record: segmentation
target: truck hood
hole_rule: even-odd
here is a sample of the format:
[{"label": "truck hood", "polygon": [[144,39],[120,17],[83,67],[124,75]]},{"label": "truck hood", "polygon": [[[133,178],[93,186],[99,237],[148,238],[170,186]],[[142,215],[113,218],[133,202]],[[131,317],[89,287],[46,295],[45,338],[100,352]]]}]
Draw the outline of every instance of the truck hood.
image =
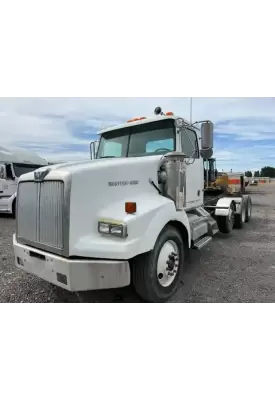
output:
[{"label": "truck hood", "polygon": [[[161,196],[149,180],[151,180],[158,186],[158,170],[162,155],[133,158],[104,159],[85,162],[78,162],[50,166],[46,168],[40,168],[40,172],[48,168],[50,170],[43,181],[60,180],[66,182],[65,196],[69,196],[63,205],[69,224],[65,229],[69,234],[69,242],[70,256],[93,257],[100,257],[100,251],[107,246],[114,244],[112,248],[115,252],[116,242],[120,243],[121,239],[116,237],[110,244],[110,238],[102,237],[98,232],[98,220],[114,220],[126,223],[129,229],[128,236],[125,240],[133,243],[144,234],[144,228],[156,214],[161,207],[171,201]],[[136,202],[137,210],[134,215],[125,213],[125,202]],[[22,176],[21,181],[34,181],[34,172]],[[51,189],[48,193],[50,202]]]},{"label": "truck hood", "polygon": [[[111,170],[115,168],[115,170],[121,169],[122,171],[126,169],[132,172],[132,166],[143,170],[158,165],[163,155],[157,155],[155,156],[124,158],[100,159],[88,161],[74,162],[51,165],[39,168],[35,172],[39,171],[42,172],[48,170],[49,172],[45,180],[51,179],[55,179],[59,176],[85,174],[91,171],[97,171],[106,170],[107,168]],[[28,173],[21,176],[19,181],[30,181],[34,180],[34,171],[29,173]],[[131,179],[135,179],[133,174]],[[119,174],[117,177],[119,178]]]}]

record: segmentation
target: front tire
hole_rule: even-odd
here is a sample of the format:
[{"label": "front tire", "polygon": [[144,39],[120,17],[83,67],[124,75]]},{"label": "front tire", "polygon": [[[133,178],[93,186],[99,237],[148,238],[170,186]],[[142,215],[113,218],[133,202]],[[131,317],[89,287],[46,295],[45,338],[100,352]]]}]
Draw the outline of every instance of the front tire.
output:
[{"label": "front tire", "polygon": [[144,301],[151,302],[164,302],[168,300],[177,292],[180,282],[181,269],[182,269],[184,262],[184,244],[182,236],[176,228],[168,225],[160,234],[153,249],[149,252],[135,258],[132,263],[132,282],[136,292]]}]

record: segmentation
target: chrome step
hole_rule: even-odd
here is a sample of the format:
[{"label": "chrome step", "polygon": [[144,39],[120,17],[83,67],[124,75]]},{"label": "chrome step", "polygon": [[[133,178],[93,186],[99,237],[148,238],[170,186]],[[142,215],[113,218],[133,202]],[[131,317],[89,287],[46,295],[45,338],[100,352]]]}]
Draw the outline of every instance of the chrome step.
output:
[{"label": "chrome step", "polygon": [[190,227],[191,233],[191,237],[194,242],[207,234],[208,234],[208,220],[207,218],[203,216],[199,216],[195,214],[189,214],[188,216]]},{"label": "chrome step", "polygon": [[217,233],[219,232],[218,226],[216,220],[215,220],[211,218],[211,219],[208,220],[208,234],[209,236],[213,236]]},{"label": "chrome step", "polygon": [[192,222],[192,227],[194,227],[205,222],[207,222],[208,218],[204,216],[200,216],[198,217],[193,221]]},{"label": "chrome step", "polygon": [[212,238],[213,237],[207,236],[204,237],[194,242],[193,247],[195,249],[200,250],[204,247],[211,242]]}]

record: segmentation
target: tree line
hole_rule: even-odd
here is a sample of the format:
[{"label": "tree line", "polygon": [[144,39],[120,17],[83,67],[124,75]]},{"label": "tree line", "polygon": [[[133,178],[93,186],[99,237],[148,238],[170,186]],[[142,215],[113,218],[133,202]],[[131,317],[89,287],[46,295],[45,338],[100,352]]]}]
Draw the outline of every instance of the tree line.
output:
[{"label": "tree line", "polygon": [[[274,167],[266,166],[262,168],[260,168],[262,169],[254,172],[254,177],[264,177],[275,178],[275,169]],[[253,175],[252,171],[246,171],[245,174],[246,177],[253,177]]]}]

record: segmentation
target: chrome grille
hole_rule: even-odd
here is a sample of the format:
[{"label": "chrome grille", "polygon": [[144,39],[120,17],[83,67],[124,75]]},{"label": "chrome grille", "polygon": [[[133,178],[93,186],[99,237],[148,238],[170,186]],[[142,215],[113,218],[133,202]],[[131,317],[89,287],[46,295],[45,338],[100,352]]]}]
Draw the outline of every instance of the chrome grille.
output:
[{"label": "chrome grille", "polygon": [[19,184],[18,192],[17,197],[17,237],[28,239],[32,242],[37,242],[38,238],[37,222],[38,206],[38,200],[37,202],[40,187],[38,183],[38,185],[33,182],[25,182]]},{"label": "chrome grille", "polygon": [[59,181],[44,181],[39,183],[33,182],[20,182],[18,190],[17,207],[17,237],[19,241],[29,242],[39,248],[48,247],[60,250],[64,248],[63,235],[63,217],[64,195],[64,183]]}]

